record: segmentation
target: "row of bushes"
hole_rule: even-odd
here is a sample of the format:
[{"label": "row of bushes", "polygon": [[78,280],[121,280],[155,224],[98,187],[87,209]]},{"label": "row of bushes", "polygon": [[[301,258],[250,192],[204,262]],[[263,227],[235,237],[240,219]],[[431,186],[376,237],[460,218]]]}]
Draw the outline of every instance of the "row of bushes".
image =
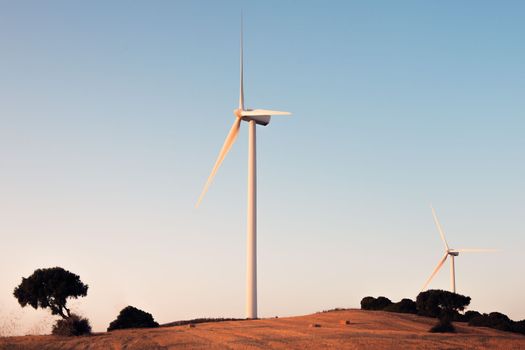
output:
[{"label": "row of bushes", "polygon": [[406,313],[417,314],[417,309],[416,304],[412,299],[405,298],[398,302],[394,303],[389,299],[385,297],[381,296],[377,298],[372,297],[368,296],[361,300],[361,309],[366,310],[381,310],[391,312],[402,313]]},{"label": "row of bushes", "polygon": [[525,335],[525,320],[518,321],[514,321],[504,314],[498,312],[494,312],[487,314],[481,314],[475,311],[471,311],[476,314],[468,321],[469,326],[487,327],[510,332],[520,333]]},{"label": "row of bushes", "polygon": [[361,300],[361,309],[366,310],[378,310],[390,312],[414,314],[429,317],[439,317],[439,322],[430,330],[434,332],[451,332],[455,331],[450,321],[463,322],[467,322],[469,326],[494,328],[503,331],[519,333],[525,335],[525,320],[519,321],[513,321],[507,316],[498,312],[494,312],[487,314],[482,314],[477,311],[470,310],[463,313],[459,313],[470,303],[470,297],[465,296],[458,294],[440,290],[429,290],[419,294],[416,301],[407,298],[395,303],[383,296],[376,298],[368,296]]}]

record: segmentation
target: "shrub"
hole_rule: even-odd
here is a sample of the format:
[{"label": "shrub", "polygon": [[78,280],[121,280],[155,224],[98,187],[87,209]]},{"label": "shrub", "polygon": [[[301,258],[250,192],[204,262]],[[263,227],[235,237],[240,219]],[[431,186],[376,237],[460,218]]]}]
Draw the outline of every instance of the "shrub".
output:
[{"label": "shrub", "polygon": [[392,301],[389,299],[383,296],[379,296],[376,300],[375,302],[376,310],[382,310],[392,304]]},{"label": "shrub", "polygon": [[511,326],[511,331],[516,333],[520,333],[525,335],[525,320],[520,320],[522,321],[514,322]]},{"label": "shrub", "polygon": [[381,296],[377,298],[376,298],[370,296],[363,298],[361,301],[361,309],[366,310],[382,310],[392,304],[391,300],[385,297]]},{"label": "shrub", "polygon": [[490,320],[490,321],[493,325],[492,329],[493,328],[505,331],[510,331],[512,327],[511,327],[513,322],[507,315],[497,312],[491,312],[488,316]]},{"label": "shrub", "polygon": [[489,327],[490,325],[489,321],[488,316],[487,314],[483,314],[472,318],[468,323],[469,326],[482,327]]},{"label": "shrub", "polygon": [[430,332],[435,333],[451,333],[455,332],[455,329],[450,320],[448,317],[443,317],[439,319],[438,323],[429,330]]},{"label": "shrub", "polygon": [[388,305],[384,310],[390,312],[403,313],[407,313],[416,314],[417,312],[416,301],[415,303],[412,299],[405,298],[400,301],[399,302]]},{"label": "shrub", "polygon": [[466,322],[471,322],[469,321],[476,317],[481,316],[481,313],[477,312],[479,311],[470,310],[468,311],[466,311],[459,320],[459,321]]},{"label": "shrub", "polygon": [[111,322],[107,330],[110,331],[117,329],[136,328],[150,328],[157,327],[160,325],[154,321],[153,317],[151,314],[136,308],[132,306],[128,306],[121,310],[116,320]]},{"label": "shrub", "polygon": [[375,298],[370,296],[367,296],[362,299],[360,303],[361,305],[361,309],[366,310],[372,310],[372,306],[375,300]]},{"label": "shrub", "polygon": [[86,335],[91,334],[91,327],[88,319],[79,316],[71,313],[71,316],[65,319],[60,319],[56,321],[52,328],[52,334],[60,336],[75,336]]},{"label": "shrub", "polygon": [[361,309],[366,310],[373,310],[372,306],[374,303],[376,299],[376,298],[369,296],[367,296],[362,299],[360,303],[361,305]]},{"label": "shrub", "polygon": [[491,312],[493,313],[480,315],[472,318],[469,322],[469,326],[488,327],[504,331],[512,331],[515,322],[509,319],[508,316],[498,312]]}]

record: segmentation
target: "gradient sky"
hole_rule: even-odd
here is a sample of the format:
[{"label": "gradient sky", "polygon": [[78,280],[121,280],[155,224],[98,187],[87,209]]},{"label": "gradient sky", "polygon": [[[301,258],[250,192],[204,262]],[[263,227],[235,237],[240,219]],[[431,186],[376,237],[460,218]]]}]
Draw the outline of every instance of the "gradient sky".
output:
[{"label": "gradient sky", "polygon": [[[90,319],[96,331],[104,330],[128,303],[152,313],[159,323],[197,317],[244,317],[245,300],[245,222],[247,160],[247,131],[246,124],[198,211],[193,207],[233,120],[238,99],[239,15],[242,7],[245,20],[245,93],[247,106],[292,111],[293,117],[275,117],[269,127],[258,127],[258,213],[259,313],[262,317],[306,314],[334,307],[358,307],[363,296],[415,297],[444,251],[431,217],[430,202],[435,206],[451,246],[501,248],[501,253],[460,255],[456,261],[457,291],[472,297],[471,308],[483,312],[500,311],[515,319],[525,319],[523,267],[525,263],[524,209],[525,183],[525,3],[521,1],[365,1],[356,2],[286,1],[135,1],[0,1],[0,324],[12,334],[49,331],[50,312],[21,309],[12,295],[13,288],[37,268],[61,266],[78,274],[89,287],[88,296],[72,302],[73,308]],[[449,289],[448,264],[429,287]]]}]

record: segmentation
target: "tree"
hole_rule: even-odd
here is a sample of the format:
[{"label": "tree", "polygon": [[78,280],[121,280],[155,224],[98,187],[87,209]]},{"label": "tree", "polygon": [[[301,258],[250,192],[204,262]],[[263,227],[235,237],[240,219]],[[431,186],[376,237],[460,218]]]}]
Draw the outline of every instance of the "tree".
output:
[{"label": "tree", "polygon": [[420,314],[426,315],[426,316],[439,317],[439,323],[431,329],[431,331],[438,332],[449,332],[454,331],[454,329],[451,322],[458,311],[463,311],[470,303],[471,298],[470,297],[442,290],[429,290],[419,294],[416,300],[416,304]]},{"label": "tree", "polygon": [[489,314],[481,314],[469,320],[469,326],[488,327],[504,331],[511,331],[515,323],[506,315],[498,312],[492,312]]},{"label": "tree", "polygon": [[512,331],[518,333],[524,334],[525,336],[525,320],[521,320],[521,321],[514,322],[512,325]]},{"label": "tree", "polygon": [[389,298],[382,296],[380,296],[376,299],[375,304],[376,310],[382,310],[392,304],[392,302]]},{"label": "tree", "polygon": [[360,303],[361,305],[361,309],[366,310],[373,310],[374,305],[376,298],[375,298],[371,296],[367,296],[362,299]]},{"label": "tree", "polygon": [[115,320],[111,322],[107,330],[110,331],[118,329],[135,328],[152,328],[160,326],[158,323],[154,321],[153,316],[149,313],[131,306],[128,306],[121,310],[118,316]]},{"label": "tree", "polygon": [[407,313],[416,314],[417,312],[416,301],[415,303],[412,299],[405,298],[400,301],[396,303],[394,303],[384,308],[384,311],[400,313]]},{"label": "tree", "polygon": [[470,311],[466,311],[464,314],[460,319],[460,321],[466,322],[470,322],[472,319],[482,315],[480,312],[472,310],[468,310]]},{"label": "tree", "polygon": [[368,296],[370,297],[365,297],[362,299],[361,300],[361,309],[364,310],[372,310],[372,306],[373,306],[376,299],[377,298],[372,297]]},{"label": "tree", "polygon": [[391,300],[383,296],[376,298],[369,296],[367,296],[361,300],[361,309],[366,310],[382,310],[392,304]]},{"label": "tree", "polygon": [[52,315],[59,315],[64,319],[70,318],[72,315],[66,304],[68,298],[75,298],[87,296],[88,286],[81,281],[79,276],[60,267],[54,267],[52,268],[38,269],[34,271],[32,275],[27,278],[22,278],[21,284],[14,289],[14,295],[22,307],[29,305],[36,309],[41,308],[50,308]]}]

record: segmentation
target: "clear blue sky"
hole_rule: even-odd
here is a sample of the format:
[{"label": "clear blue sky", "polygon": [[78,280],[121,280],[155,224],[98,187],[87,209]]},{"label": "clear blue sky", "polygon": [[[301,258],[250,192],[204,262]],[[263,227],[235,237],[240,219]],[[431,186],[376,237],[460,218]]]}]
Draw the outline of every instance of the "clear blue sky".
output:
[{"label": "clear blue sky", "polygon": [[[293,117],[275,118],[267,128],[258,128],[259,250],[259,315],[264,316],[305,314],[333,307],[357,307],[362,296],[415,297],[444,251],[428,206],[434,204],[452,247],[499,247],[503,253],[462,255],[456,260],[458,292],[473,297],[472,308],[484,312],[501,311],[516,319],[525,319],[525,283],[520,272],[525,262],[524,208],[525,150],[525,3],[518,1],[456,1],[266,2],[168,1],[140,2],[0,1],[0,323],[16,318],[15,333],[48,331],[49,313],[20,308],[12,294],[13,288],[36,268],[61,266],[78,274],[90,287],[88,297],[73,302],[74,308],[92,320],[95,330],[103,330],[128,303],[152,313],[159,323],[194,317],[240,317],[244,316],[245,268],[245,228],[247,137],[245,125],[235,146],[221,168],[200,209],[193,207],[231,125],[238,98],[239,14],[244,9],[246,106],[292,111]],[[447,265],[429,287],[449,289],[449,273]]]}]

